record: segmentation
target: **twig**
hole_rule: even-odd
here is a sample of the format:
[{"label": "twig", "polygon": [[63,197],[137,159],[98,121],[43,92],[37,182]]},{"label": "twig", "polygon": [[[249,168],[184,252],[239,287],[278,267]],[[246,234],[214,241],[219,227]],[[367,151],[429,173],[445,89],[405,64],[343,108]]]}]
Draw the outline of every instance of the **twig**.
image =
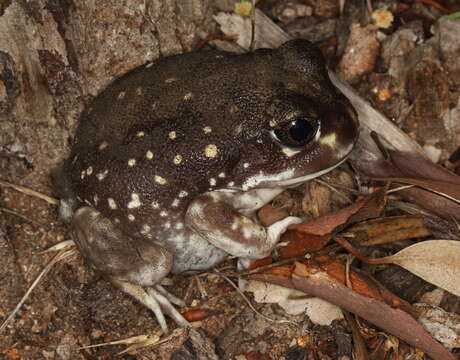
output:
[{"label": "twig", "polygon": [[340,197],[346,201],[346,203],[350,204],[353,202],[347,196],[340,192],[332,185],[320,179],[313,179],[313,181],[318,183],[328,188]]},{"label": "twig", "polygon": [[403,186],[402,186],[388,190],[387,193],[388,194],[389,194],[400,191],[405,190],[409,188],[415,187],[415,185],[405,185]]},{"label": "twig", "polygon": [[0,186],[12,188],[19,192],[23,193],[27,195],[31,196],[44,200],[50,204],[55,205],[59,205],[59,200],[33,190],[19,185],[13,184],[3,180],[0,180]]},{"label": "twig", "polygon": [[13,210],[8,209],[4,207],[0,207],[0,212],[4,212],[18,217],[22,219],[35,225],[49,229],[50,229],[50,226],[49,225],[40,223],[34,220],[29,218],[22,214]]},{"label": "twig", "polygon": [[278,320],[273,319],[261,313],[256,309],[255,308],[247,297],[231,279],[225,275],[220,273],[216,271],[212,272],[208,274],[216,274],[220,276],[228,282],[240,295],[245,301],[248,305],[255,313],[268,321],[278,323],[291,323],[295,324],[295,322],[286,319]]}]

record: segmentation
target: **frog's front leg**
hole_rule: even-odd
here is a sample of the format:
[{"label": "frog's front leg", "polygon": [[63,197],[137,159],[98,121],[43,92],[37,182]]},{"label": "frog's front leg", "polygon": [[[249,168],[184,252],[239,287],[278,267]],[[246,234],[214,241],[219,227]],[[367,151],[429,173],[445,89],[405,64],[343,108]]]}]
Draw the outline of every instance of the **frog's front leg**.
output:
[{"label": "frog's front leg", "polygon": [[204,193],[195,199],[189,206],[186,215],[187,224],[213,245],[235,256],[247,259],[256,259],[268,256],[279,240],[281,234],[285,232],[289,225],[302,222],[300,218],[290,216],[267,227],[258,224],[254,216],[255,211],[270,201],[283,190],[281,189],[256,189],[248,192],[230,191],[217,191]]},{"label": "frog's front leg", "polygon": [[173,262],[173,254],[168,250],[145,239],[131,237],[122,232],[107,218],[91,207],[81,207],[75,212],[72,221],[75,242],[83,255],[87,259],[100,271],[109,277],[114,284],[152,310],[156,316],[159,323],[164,332],[169,332],[163,313],[167,314],[182,326],[188,326],[189,324],[174,307],[172,303],[183,306],[183,302],[167,292],[160,284],[162,279],[170,272]]}]

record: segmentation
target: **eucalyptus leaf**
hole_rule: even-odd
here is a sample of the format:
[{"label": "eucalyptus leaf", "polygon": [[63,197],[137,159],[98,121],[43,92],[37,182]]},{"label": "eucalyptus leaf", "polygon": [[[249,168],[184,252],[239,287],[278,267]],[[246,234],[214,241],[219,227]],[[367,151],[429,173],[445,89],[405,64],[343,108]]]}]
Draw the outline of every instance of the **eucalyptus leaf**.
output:
[{"label": "eucalyptus leaf", "polygon": [[391,263],[396,264],[411,272],[429,282],[460,297],[460,241],[450,240],[430,240],[417,243],[404,249],[393,255],[379,259],[379,263]]}]

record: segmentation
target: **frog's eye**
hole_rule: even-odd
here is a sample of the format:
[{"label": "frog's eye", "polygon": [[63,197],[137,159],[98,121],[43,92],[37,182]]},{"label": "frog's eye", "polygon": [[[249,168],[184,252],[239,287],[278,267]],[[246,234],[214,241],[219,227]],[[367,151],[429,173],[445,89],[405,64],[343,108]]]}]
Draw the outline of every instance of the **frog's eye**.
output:
[{"label": "frog's eye", "polygon": [[307,145],[315,136],[317,132],[319,127],[319,121],[301,117],[292,121],[284,123],[274,130],[274,134],[277,139],[284,145],[291,147],[299,147]]}]

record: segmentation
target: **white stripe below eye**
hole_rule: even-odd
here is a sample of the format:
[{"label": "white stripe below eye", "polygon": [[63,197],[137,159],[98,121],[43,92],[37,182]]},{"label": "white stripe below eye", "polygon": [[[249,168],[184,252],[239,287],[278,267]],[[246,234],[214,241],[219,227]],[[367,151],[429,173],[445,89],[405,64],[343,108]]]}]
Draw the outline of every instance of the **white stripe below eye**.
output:
[{"label": "white stripe below eye", "polygon": [[296,150],[292,149],[292,148],[281,145],[281,149],[284,154],[288,157],[291,157],[299,153],[303,149]]},{"label": "white stripe below eye", "polygon": [[317,177],[319,177],[329,172],[340,165],[345,161],[347,160],[347,157],[346,157],[342,159],[342,160],[330,167],[314,173],[299,177],[285,180],[280,182],[276,183],[276,186],[285,187],[297,185]]}]

